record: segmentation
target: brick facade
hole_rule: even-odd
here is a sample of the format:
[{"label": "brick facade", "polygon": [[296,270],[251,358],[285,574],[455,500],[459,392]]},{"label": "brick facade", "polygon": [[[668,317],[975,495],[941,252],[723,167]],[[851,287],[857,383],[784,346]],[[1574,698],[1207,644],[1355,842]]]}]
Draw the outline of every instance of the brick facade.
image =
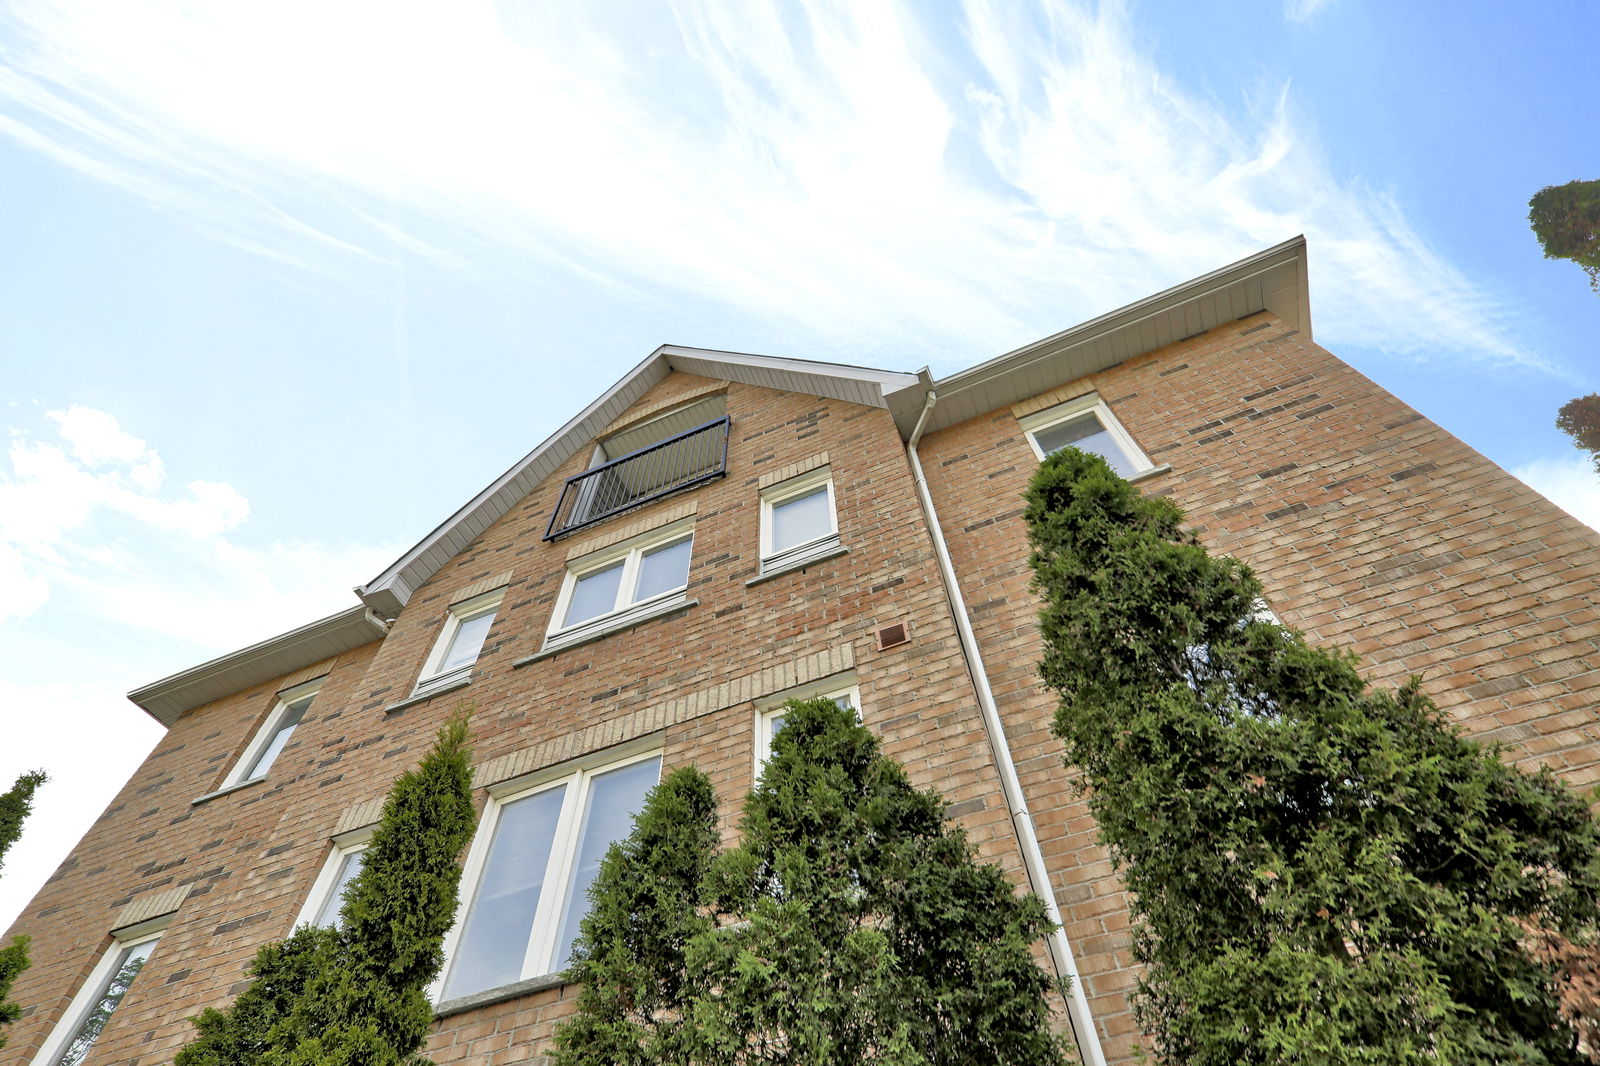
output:
[{"label": "brick facade", "polygon": [[[27,1014],[12,1027],[0,1063],[30,1063],[120,925],[176,909],[159,948],[89,1056],[92,1063],[165,1063],[193,1031],[186,1018],[235,994],[257,944],[288,934],[329,854],[331,837],[367,822],[392,778],[419,759],[442,719],[464,699],[473,705],[479,805],[488,786],[626,743],[654,738],[667,769],[694,762],[713,777],[729,837],[753,775],[756,703],[777,692],[844,675],[859,687],[863,717],[918,786],[941,789],[982,854],[1022,883],[1023,862],[905,453],[905,431],[884,408],[674,371],[612,420],[616,429],[695,397],[723,393],[731,422],[726,476],[551,543],[541,539],[565,478],[588,467],[588,449],[579,450],[413,591],[383,639],[185,712],[12,929],[33,936],[33,964],[14,989]],[[1132,983],[1126,901],[1048,729],[1053,703],[1041,687],[1020,497],[1036,461],[1018,418],[1094,390],[1162,471],[1139,483],[1180,503],[1207,543],[1254,566],[1278,615],[1314,639],[1355,648],[1373,680],[1391,684],[1423,672],[1431,694],[1470,731],[1507,744],[1513,761],[1549,764],[1584,788],[1600,778],[1600,728],[1594,721],[1600,556],[1592,533],[1272,315],[1262,311],[927,434],[919,450],[1108,1059],[1126,1062],[1136,1039],[1126,998]],[[570,559],[673,520],[694,522],[686,608],[538,658]],[[438,1063],[537,1063],[554,1023],[570,1010],[575,990],[555,985],[440,1018],[427,1051]],[[831,469],[842,554],[770,578],[758,579],[760,489],[823,463]],[[452,603],[499,587],[505,595],[467,686],[427,699],[409,697]],[[285,687],[326,675],[312,708],[264,781],[214,795]],[[896,621],[909,625],[910,642],[879,652],[873,631]]]}]

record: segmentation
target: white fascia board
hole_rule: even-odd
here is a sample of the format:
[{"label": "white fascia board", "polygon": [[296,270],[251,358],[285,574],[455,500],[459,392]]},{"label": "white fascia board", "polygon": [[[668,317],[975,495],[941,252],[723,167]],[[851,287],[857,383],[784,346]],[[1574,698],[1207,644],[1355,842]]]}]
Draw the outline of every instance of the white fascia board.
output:
[{"label": "white fascia board", "polygon": [[[1301,235],[1229,265],[933,383],[940,400],[925,429],[930,432],[1109,367],[1193,334],[1193,326],[1202,308],[1212,308],[1208,317],[1218,317],[1217,308],[1228,306],[1217,322],[1201,321],[1201,331],[1267,309],[1310,339],[1311,330],[1305,238]],[[907,404],[895,417],[903,435],[909,437],[921,408]],[[970,394],[967,404],[959,401],[963,394]],[[1151,334],[1165,339],[1150,343]]]},{"label": "white fascia board", "polygon": [[755,384],[764,384],[882,407],[888,406],[886,396],[919,381],[916,375],[845,365],[667,345],[663,345],[371,581],[354,590],[364,603],[383,618],[394,618],[416,590],[450,558],[466,548],[475,532],[497,521],[551,473],[589,443],[649,389],[674,370]]},{"label": "white fascia board", "polygon": [[170,726],[185,711],[289,673],[382,638],[388,630],[385,624],[366,607],[358,605],[141,687],[130,692],[127,697],[161,723]]}]

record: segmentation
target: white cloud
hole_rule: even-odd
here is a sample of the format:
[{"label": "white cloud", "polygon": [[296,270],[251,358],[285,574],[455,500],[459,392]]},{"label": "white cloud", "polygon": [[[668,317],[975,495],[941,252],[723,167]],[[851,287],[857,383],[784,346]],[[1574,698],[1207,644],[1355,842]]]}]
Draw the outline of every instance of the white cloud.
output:
[{"label": "white cloud", "polygon": [[1600,475],[1590,460],[1582,457],[1539,459],[1513,469],[1511,473],[1579,520],[1600,531]]},{"label": "white cloud", "polygon": [[[1303,231],[1311,237],[1321,336],[1414,356],[1439,352],[1533,364],[1492,300],[1428,246],[1385,192],[1333,173],[1304,132],[1287,88],[1242,118],[1172,83],[1144,54],[1121,4],[1091,13],[1063,0],[1030,8],[969,0],[963,42],[939,46],[919,4],[679,2],[667,9],[605,5],[312,3],[194,7],[153,0],[22,2],[12,6],[0,70],[0,134],[182,213],[230,241],[320,269],[354,271],[398,244],[462,266],[492,247],[625,283],[667,284],[888,349],[946,352],[961,363],[1117,305]],[[1317,0],[1291,0],[1291,12],[1312,13]]]},{"label": "white cloud", "polygon": [[1284,17],[1291,22],[1305,22],[1313,18],[1319,12],[1330,4],[1333,0],[1285,0],[1284,9]]}]

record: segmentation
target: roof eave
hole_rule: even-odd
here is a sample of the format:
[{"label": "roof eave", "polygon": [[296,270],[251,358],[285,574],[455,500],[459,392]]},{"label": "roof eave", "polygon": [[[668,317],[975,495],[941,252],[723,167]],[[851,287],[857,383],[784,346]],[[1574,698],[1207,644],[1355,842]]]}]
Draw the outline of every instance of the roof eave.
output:
[{"label": "roof eave", "polygon": [[383,638],[388,628],[368,607],[358,605],[138,688],[128,693],[128,698],[165,726],[171,726],[183,712]]}]

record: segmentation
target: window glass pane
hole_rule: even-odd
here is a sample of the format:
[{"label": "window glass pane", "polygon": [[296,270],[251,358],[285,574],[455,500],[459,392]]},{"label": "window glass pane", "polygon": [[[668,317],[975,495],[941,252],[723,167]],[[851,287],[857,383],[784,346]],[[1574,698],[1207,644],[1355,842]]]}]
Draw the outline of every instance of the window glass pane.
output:
[{"label": "window glass pane", "polygon": [[76,1066],[81,1063],[99,1036],[106,1022],[119,1005],[132,982],[144,965],[157,941],[152,939],[123,949],[109,977],[99,990],[92,1005],[57,1061],[55,1066]]},{"label": "window glass pane", "polygon": [[685,540],[678,543],[646,552],[641,559],[638,580],[633,602],[639,602],[686,585],[689,567],[692,540]]},{"label": "window glass pane", "polygon": [[605,569],[588,574],[576,580],[563,624],[569,626],[615,610],[624,562],[620,561]]},{"label": "window glass pane", "polygon": [[1137,472],[1129,458],[1093,412],[1086,412],[1067,420],[1035,431],[1034,436],[1042,450],[1048,455],[1069,445],[1104,457],[1118,475],[1128,477]]},{"label": "window glass pane", "polygon": [[660,761],[659,756],[594,776],[591,783],[556,946],[550,972],[565,968],[582,919],[590,907],[588,893],[604,856],[613,843],[628,836],[633,826],[633,817],[642,807],[646,793],[659,781]]},{"label": "window glass pane", "polygon": [[285,712],[276,725],[273,735],[242,780],[251,780],[265,775],[291,737],[312,702],[312,697],[307,697],[289,705]]},{"label": "window glass pane", "polygon": [[460,622],[436,673],[442,674],[475,662],[495,617],[496,611],[488,611]]},{"label": "window glass pane", "polygon": [[566,790],[564,785],[507,803],[501,809],[476,894],[465,919],[443,996],[453,998],[521,980],[523,963],[547,872],[552,844]]},{"label": "window glass pane", "polygon": [[829,486],[825,484],[805,494],[772,505],[771,512],[772,531],[771,545],[773,554],[828,535],[832,532],[832,523],[828,501]]},{"label": "window glass pane", "polygon": [[365,847],[347,853],[343,856],[336,879],[315,920],[315,924],[321,926],[339,926],[344,890],[360,871],[364,863]]}]

